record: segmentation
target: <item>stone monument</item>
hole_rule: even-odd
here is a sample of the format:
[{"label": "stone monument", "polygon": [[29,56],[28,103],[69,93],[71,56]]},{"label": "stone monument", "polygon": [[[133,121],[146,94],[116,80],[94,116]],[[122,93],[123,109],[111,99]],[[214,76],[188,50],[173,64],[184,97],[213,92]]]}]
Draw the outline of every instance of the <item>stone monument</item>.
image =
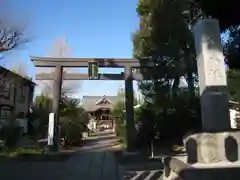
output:
[{"label": "stone monument", "polygon": [[[195,38],[195,44],[197,60],[198,72],[200,84],[201,111],[202,117],[202,126],[203,132],[191,135],[186,140],[186,147],[189,154],[188,162],[194,162],[194,161],[208,164],[227,160],[228,158],[225,153],[226,149],[226,144],[227,138],[231,137],[232,139],[237,141],[236,136],[239,132],[231,132],[230,119],[230,115],[228,101],[227,85],[224,61],[223,51],[220,36],[220,31],[218,21],[214,19],[205,19],[198,21],[193,30]],[[193,148],[194,144],[196,144],[196,148]],[[192,156],[196,153],[196,157]]]},{"label": "stone monument", "polygon": [[188,136],[184,141],[187,153],[187,159],[182,161],[186,165],[182,165],[177,159],[165,161],[165,168],[171,171],[164,171],[163,179],[172,180],[170,179],[213,180],[232,180],[239,179],[240,175],[240,131],[232,130],[230,124],[230,117],[228,101],[227,84],[224,60],[222,44],[221,43],[220,32],[218,20],[214,19],[200,19],[195,25],[193,29],[195,40],[195,44],[197,60],[198,72],[200,84],[201,112],[202,116],[202,131]]}]

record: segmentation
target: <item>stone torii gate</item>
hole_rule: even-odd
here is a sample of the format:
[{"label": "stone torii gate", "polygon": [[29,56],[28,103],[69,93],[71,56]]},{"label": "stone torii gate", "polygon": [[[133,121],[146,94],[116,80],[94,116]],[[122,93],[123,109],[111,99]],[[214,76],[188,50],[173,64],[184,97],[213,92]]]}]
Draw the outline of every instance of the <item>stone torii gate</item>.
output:
[{"label": "stone torii gate", "polygon": [[[59,106],[60,98],[61,94],[62,80],[89,80],[89,74],[71,73],[63,73],[63,68],[66,67],[78,68],[81,67],[89,67],[89,64],[94,64],[98,67],[119,68],[124,68],[124,73],[118,74],[100,74],[99,75],[97,71],[97,77],[91,79],[98,80],[125,80],[125,99],[126,113],[127,145],[127,151],[132,152],[135,150],[134,145],[135,128],[134,126],[133,99],[134,101],[133,92],[133,79],[138,81],[147,79],[145,73],[144,76],[138,72],[133,72],[133,68],[141,68],[140,64],[138,60],[130,59],[124,59],[102,58],[63,58],[41,57],[33,57],[33,56],[29,58],[32,60],[35,67],[51,67],[55,69],[54,73],[41,73],[36,75],[36,80],[53,80],[53,102],[52,111],[55,115],[54,132],[53,145],[52,150],[57,152],[59,144]],[[144,67],[152,67],[145,63]]]}]

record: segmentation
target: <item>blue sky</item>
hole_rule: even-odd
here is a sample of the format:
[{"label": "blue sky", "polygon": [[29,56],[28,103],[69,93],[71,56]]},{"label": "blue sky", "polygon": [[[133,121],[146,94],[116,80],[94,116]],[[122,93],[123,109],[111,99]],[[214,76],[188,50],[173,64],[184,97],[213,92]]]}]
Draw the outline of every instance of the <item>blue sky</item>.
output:
[{"label": "blue sky", "polygon": [[[25,64],[28,70],[28,73],[33,76],[35,75],[35,69],[29,59],[29,56],[46,56],[55,40],[61,37],[66,37],[72,52],[72,57],[98,57],[121,58],[132,58],[132,47],[131,34],[137,29],[138,23],[138,18],[135,10],[136,8],[137,0],[124,0],[120,1],[114,0],[43,0],[39,1],[27,0],[8,0],[7,2],[12,11],[14,11],[18,18],[26,23],[28,27],[29,34],[33,37],[31,42],[20,49],[9,54],[5,54],[5,61],[6,66],[10,66],[19,62]],[[111,81],[84,81],[80,90],[77,96],[88,95],[115,95],[119,86],[124,84],[123,82]],[[106,72],[118,72],[122,70],[111,69]],[[105,72],[105,70],[100,71]]]}]

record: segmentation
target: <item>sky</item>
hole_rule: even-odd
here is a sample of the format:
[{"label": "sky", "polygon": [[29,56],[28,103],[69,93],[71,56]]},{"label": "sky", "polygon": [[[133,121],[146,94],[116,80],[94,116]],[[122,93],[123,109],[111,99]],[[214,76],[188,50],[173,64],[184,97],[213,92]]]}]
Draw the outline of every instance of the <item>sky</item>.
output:
[{"label": "sky", "polygon": [[[39,1],[27,0],[0,0],[6,4],[19,22],[26,24],[29,37],[31,37],[31,41],[23,47],[10,53],[4,55],[4,62],[7,68],[18,63],[23,63],[28,70],[28,74],[34,77],[36,72],[36,68],[32,64],[28,56],[46,56],[54,41],[62,37],[65,37],[69,46],[70,46],[73,57],[106,58],[132,58],[132,42],[131,37],[137,28],[139,22],[136,11],[137,0],[50,0],[43,0]],[[84,95],[115,95],[119,86],[124,86],[124,81],[83,81],[76,96],[81,97]],[[101,68],[100,72],[107,73],[118,73],[122,71],[121,69],[114,69],[102,70]],[[137,87],[136,83],[134,83],[134,89],[138,88]]]}]

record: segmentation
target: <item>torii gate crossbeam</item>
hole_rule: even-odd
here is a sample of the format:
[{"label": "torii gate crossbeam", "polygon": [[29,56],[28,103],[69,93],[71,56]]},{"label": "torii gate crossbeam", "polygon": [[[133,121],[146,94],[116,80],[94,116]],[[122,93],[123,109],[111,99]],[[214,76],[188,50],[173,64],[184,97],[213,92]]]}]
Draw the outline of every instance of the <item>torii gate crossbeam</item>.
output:
[{"label": "torii gate crossbeam", "polygon": [[[88,67],[89,62],[98,62],[98,67],[120,68],[124,68],[124,74],[100,74],[98,79],[107,80],[125,80],[125,99],[126,113],[127,145],[127,150],[131,152],[135,150],[134,143],[135,132],[133,106],[133,80],[144,80],[143,76],[139,73],[133,73],[131,68],[141,68],[140,64],[138,60],[131,59],[127,59],[101,58],[63,58],[41,57],[35,57],[31,56],[30,58],[35,66],[36,67],[55,67],[55,73],[44,73],[36,75],[36,79],[41,80],[53,80],[53,105],[52,110],[55,115],[54,140],[53,148],[52,146],[53,151],[57,151],[59,144],[59,105],[61,93],[62,81],[63,79],[68,80],[79,80],[88,79],[87,74],[69,73],[63,73],[63,67]],[[146,67],[152,67],[151,64],[146,63]]]}]

